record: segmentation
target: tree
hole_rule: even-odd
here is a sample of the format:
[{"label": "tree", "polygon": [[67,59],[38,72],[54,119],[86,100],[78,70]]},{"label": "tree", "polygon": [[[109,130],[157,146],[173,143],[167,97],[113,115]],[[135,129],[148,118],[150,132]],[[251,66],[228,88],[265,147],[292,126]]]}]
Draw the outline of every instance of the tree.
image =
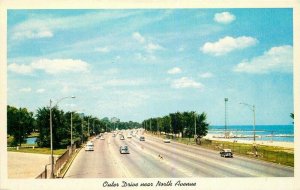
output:
[{"label": "tree", "polygon": [[[67,119],[62,110],[58,110],[58,107],[53,107],[52,110],[52,128],[53,144],[53,148],[55,149],[60,148],[64,148],[70,144],[70,118]],[[40,147],[50,147],[50,111],[49,107],[38,108],[36,118],[40,133],[37,142]]]},{"label": "tree", "polygon": [[[294,120],[294,113],[290,113],[290,117]],[[294,124],[294,121],[293,122]]]},{"label": "tree", "polygon": [[13,140],[12,145],[17,145],[18,143],[20,147],[25,140],[25,138],[33,132],[35,128],[35,120],[33,116],[33,113],[28,111],[26,108],[19,108],[19,109],[8,105],[7,108],[7,133],[12,136],[13,136]]},{"label": "tree", "polygon": [[207,117],[206,113],[202,112],[201,114],[197,116],[196,125],[197,142],[198,144],[200,143],[200,139],[204,136],[206,136],[208,132],[208,127],[209,125],[206,120],[207,118]]},{"label": "tree", "polygon": [[162,119],[161,126],[162,124],[162,131],[164,131],[166,133],[170,133],[171,131],[171,120],[170,116],[164,116]]}]

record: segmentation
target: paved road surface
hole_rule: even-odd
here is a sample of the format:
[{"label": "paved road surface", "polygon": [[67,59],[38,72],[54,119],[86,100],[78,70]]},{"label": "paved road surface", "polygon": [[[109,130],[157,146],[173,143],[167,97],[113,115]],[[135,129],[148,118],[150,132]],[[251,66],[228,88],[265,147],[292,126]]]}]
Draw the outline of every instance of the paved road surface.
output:
[{"label": "paved road surface", "polygon": [[[294,169],[292,168],[257,160],[236,156],[233,158],[222,158],[217,151],[209,150],[193,146],[173,142],[169,143],[164,143],[161,139],[146,135],[146,141],[140,141],[135,137],[128,139],[125,134],[125,140],[120,140],[119,135],[113,138],[111,133],[105,134],[105,140],[94,139],[95,151],[88,152],[83,149],[80,151],[64,178],[155,178],[162,178],[166,177],[170,178],[183,177],[251,177],[270,176],[287,177],[294,176]],[[130,154],[119,154],[119,146],[124,144],[128,145]]]}]

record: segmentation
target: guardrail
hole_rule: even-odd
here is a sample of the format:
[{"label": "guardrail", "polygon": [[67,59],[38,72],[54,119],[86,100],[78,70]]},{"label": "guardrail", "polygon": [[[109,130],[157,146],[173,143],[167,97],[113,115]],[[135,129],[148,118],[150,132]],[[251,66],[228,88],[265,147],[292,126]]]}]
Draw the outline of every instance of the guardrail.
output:
[{"label": "guardrail", "polygon": [[38,175],[35,179],[47,179],[47,178],[51,176],[49,174],[48,176],[49,170],[47,170],[47,166],[51,164],[47,164],[46,166],[45,164],[45,168],[43,172]]},{"label": "guardrail", "polygon": [[60,177],[61,170],[70,158],[75,151],[76,149],[76,144],[71,145],[73,146],[68,146],[67,151],[63,154],[56,160],[54,169],[54,173],[56,177]]},{"label": "guardrail", "polygon": [[6,147],[9,149],[14,149],[18,150],[22,148],[30,148],[34,149],[36,147],[34,146],[18,146],[14,147]]},{"label": "guardrail", "polygon": [[[67,150],[55,161],[54,168],[54,173],[55,177],[60,177],[60,174],[62,169],[75,151],[76,149],[76,144],[73,144],[73,146],[68,146]],[[35,178],[38,179],[46,179],[51,177],[50,172],[51,172],[48,168],[47,170],[47,166],[49,166],[52,164],[47,164],[46,166],[45,164],[45,169]]]}]

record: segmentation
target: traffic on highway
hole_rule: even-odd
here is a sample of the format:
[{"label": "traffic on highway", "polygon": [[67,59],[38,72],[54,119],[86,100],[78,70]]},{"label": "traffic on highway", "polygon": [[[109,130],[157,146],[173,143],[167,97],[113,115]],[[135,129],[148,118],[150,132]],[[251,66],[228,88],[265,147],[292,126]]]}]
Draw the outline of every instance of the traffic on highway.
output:
[{"label": "traffic on highway", "polygon": [[174,142],[170,139],[162,139],[145,133],[144,129],[137,129],[133,130],[125,130],[102,133],[91,139],[87,143],[84,148],[78,154],[64,177],[65,178],[159,178],[198,177],[292,177],[294,174],[294,168],[243,157],[233,154],[230,149],[225,149],[220,152],[212,150],[205,149],[198,146],[187,145]]}]

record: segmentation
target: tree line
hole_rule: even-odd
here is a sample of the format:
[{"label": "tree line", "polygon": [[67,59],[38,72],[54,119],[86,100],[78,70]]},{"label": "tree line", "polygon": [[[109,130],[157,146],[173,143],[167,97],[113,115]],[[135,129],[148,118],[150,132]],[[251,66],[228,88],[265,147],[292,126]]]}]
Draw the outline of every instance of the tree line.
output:
[{"label": "tree line", "polygon": [[182,134],[182,137],[186,137],[190,138],[194,136],[196,134],[197,138],[201,138],[207,134],[209,125],[206,121],[207,117],[206,113],[202,112],[203,113],[199,114],[193,111],[187,112],[181,112],[171,113],[162,117],[150,118],[147,119],[142,122],[143,127],[148,131],[150,131],[154,133],[159,133],[163,132],[167,134]]},{"label": "tree line", "polygon": [[[89,136],[96,135],[103,132],[108,132],[117,129],[129,129],[141,127],[140,123],[130,121],[128,122],[111,122],[107,117],[100,119],[94,116],[75,112],[65,112],[57,107],[52,107],[53,145],[54,149],[59,148],[64,148],[71,144],[71,113],[72,115],[72,135],[73,143],[80,144],[88,139]],[[27,109],[25,108],[18,108],[7,105],[7,131],[8,135],[13,136],[13,140],[10,145],[11,146],[22,145],[28,136],[34,132],[38,134],[37,141],[38,147],[50,147],[50,108],[46,107],[38,108],[35,114]]]}]

